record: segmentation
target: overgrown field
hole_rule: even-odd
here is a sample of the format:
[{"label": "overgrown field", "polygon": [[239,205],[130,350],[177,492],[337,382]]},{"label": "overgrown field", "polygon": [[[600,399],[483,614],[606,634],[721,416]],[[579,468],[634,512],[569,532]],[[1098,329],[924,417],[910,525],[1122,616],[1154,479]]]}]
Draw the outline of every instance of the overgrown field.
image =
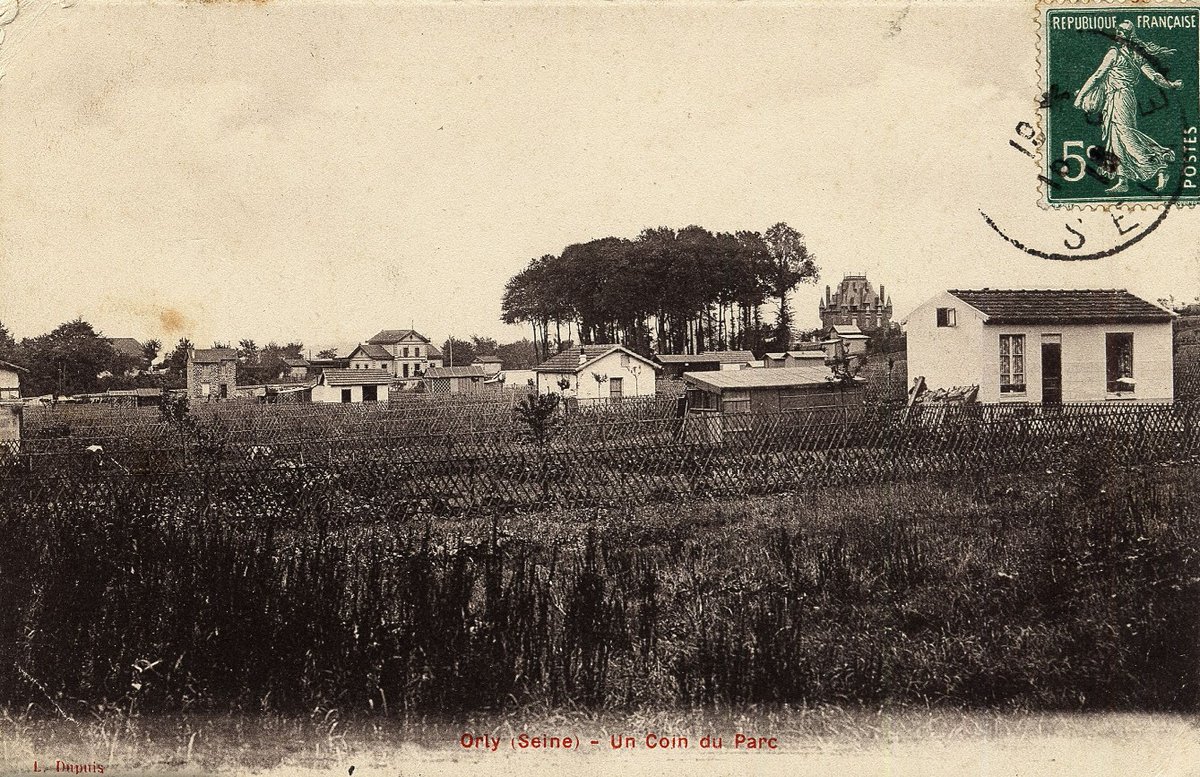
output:
[{"label": "overgrown field", "polygon": [[533,704],[623,709],[647,706],[799,703],[928,704],[1036,709],[1196,709],[1200,663],[1200,477],[1190,465],[1119,467],[1088,445],[1076,445],[1056,471],[923,480],[912,484],[821,489],[741,500],[529,513],[487,511],[454,518],[385,521],[378,510],[336,511],[300,500],[283,506],[232,497],[215,481],[204,491],[174,494],[166,481],[116,477],[87,492],[33,498],[13,480],[0,484],[0,700],[74,718],[109,711],[310,711],[318,706],[379,715],[461,714]]},{"label": "overgrown field", "polygon": [[510,401],[422,399],[376,407],[196,407],[185,413],[62,407],[32,412],[21,449],[0,459],[0,705],[66,718],[108,714],[270,712],[286,716],[330,708],[368,716],[459,715],[527,707],[600,710],[790,704],[917,705],[1035,709],[1197,709],[1200,692],[1200,406],[980,407],[958,412],[907,412],[884,402],[833,411],[741,418],[707,436],[683,425],[670,398],[570,409],[541,439],[515,417]]}]

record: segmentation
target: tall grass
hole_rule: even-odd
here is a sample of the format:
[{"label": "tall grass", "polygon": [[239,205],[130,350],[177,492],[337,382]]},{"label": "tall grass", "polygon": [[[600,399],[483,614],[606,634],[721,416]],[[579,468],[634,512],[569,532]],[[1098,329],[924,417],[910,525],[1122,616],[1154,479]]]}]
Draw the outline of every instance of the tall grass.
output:
[{"label": "tall grass", "polygon": [[379,714],[466,713],[532,704],[621,708],[670,705],[764,703],[938,704],[1041,709],[1197,709],[1200,659],[1200,510],[1197,473],[1185,467],[1118,468],[1082,444],[1052,473],[945,478],[891,486],[834,488],[734,501],[532,513],[479,513],[453,519],[388,521],[386,505],[365,499],[357,512],[338,509],[324,496],[212,481],[175,491],[170,477],[106,478],[80,490],[30,492],[13,479],[0,484],[0,701],[75,716],[96,712],[271,710],[296,713],[322,706]]}]

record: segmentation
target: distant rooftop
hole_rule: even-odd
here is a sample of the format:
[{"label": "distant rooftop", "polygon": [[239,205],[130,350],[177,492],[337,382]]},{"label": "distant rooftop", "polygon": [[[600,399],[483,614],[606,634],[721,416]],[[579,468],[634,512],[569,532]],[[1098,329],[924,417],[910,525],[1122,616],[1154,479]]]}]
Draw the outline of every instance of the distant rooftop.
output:
[{"label": "distant rooftop", "polygon": [[[592,344],[569,348],[553,356],[535,367],[533,371],[542,372],[567,373],[577,373],[584,369],[600,358],[614,351],[620,351],[647,364],[655,370],[660,370],[661,366],[625,347],[617,344]],[[582,352],[584,358],[582,362],[580,356]]]},{"label": "distant rooftop", "polygon": [[396,330],[382,330],[367,341],[368,343],[382,345],[396,344],[406,340],[416,339],[426,343],[430,342],[427,338],[413,329],[398,329]]},{"label": "distant rooftop", "polygon": [[424,374],[424,378],[430,379],[437,378],[484,378],[486,374],[482,367],[476,366],[453,366],[449,367],[429,367]]},{"label": "distant rooftop", "polygon": [[219,363],[225,361],[237,361],[237,354],[236,350],[228,348],[212,348],[210,349],[195,349],[192,351],[190,361],[194,363],[202,364],[207,363]]},{"label": "distant rooftop", "polygon": [[115,350],[122,354],[136,358],[141,358],[144,354],[144,350],[143,346],[138,340],[128,337],[104,338],[110,343]]},{"label": "distant rooftop", "polygon": [[383,369],[355,369],[325,368],[322,373],[322,379],[325,385],[332,386],[365,385],[377,385],[391,383],[393,377]]}]

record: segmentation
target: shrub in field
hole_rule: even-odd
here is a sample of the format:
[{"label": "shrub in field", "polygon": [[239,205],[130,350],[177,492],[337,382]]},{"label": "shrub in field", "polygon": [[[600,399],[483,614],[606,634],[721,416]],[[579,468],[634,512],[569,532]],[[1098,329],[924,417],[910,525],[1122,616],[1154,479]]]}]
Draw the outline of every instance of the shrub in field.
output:
[{"label": "shrub in field", "polygon": [[544,446],[557,434],[561,427],[561,417],[559,413],[560,395],[553,393],[539,395],[531,393],[515,405],[514,412],[516,419],[522,426],[525,435],[539,446]]}]

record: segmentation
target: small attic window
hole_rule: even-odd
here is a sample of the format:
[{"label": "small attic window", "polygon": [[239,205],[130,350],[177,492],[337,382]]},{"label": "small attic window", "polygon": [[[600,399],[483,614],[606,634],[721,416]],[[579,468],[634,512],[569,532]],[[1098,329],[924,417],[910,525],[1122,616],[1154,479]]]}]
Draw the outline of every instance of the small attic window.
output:
[{"label": "small attic window", "polygon": [[956,308],[941,307],[936,309],[936,323],[937,327],[952,327],[956,326]]}]

